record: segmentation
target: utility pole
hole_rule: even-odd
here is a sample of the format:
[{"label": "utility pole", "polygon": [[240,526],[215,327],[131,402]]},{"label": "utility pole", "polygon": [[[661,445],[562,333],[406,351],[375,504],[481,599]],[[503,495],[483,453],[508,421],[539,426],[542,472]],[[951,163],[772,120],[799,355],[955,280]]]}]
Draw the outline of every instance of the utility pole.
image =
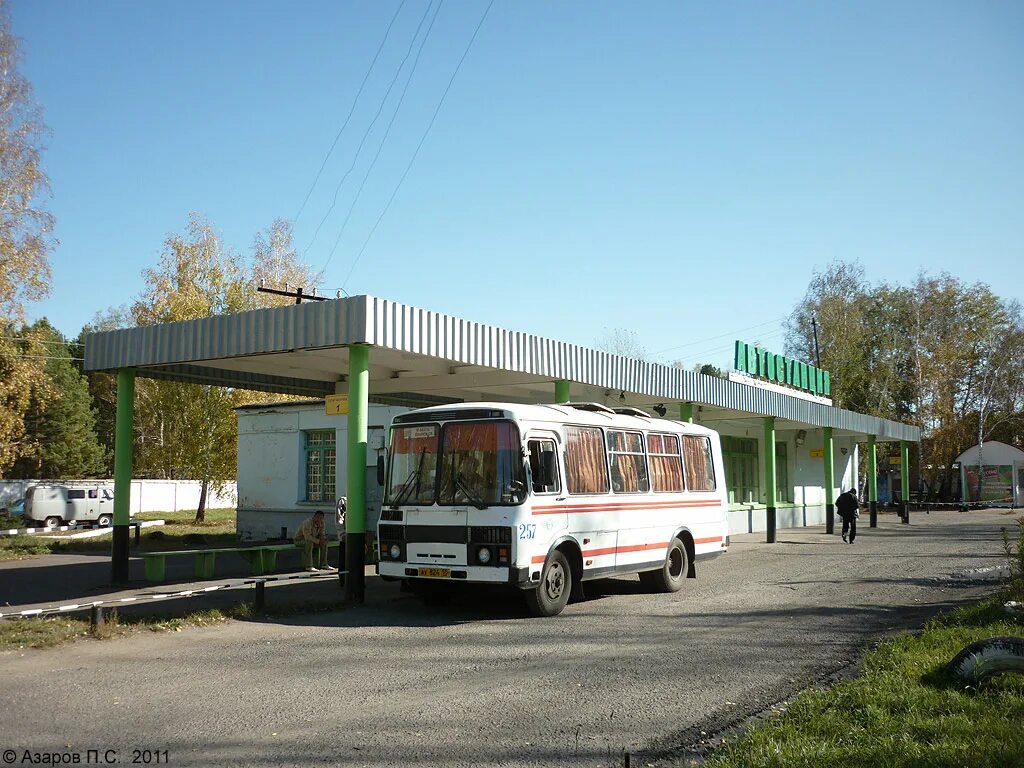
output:
[{"label": "utility pole", "polygon": [[320,296],[316,295],[316,289],[314,288],[311,293],[305,293],[303,287],[298,287],[293,291],[288,290],[287,283],[284,290],[265,287],[261,282],[256,291],[270,294],[289,297],[295,299],[295,304],[301,304],[304,298],[305,300],[324,301],[329,300],[328,297]]},{"label": "utility pole", "polygon": [[816,360],[816,365],[818,369],[821,369],[821,363],[818,339],[816,319],[813,315],[811,319],[812,326],[814,345]]}]

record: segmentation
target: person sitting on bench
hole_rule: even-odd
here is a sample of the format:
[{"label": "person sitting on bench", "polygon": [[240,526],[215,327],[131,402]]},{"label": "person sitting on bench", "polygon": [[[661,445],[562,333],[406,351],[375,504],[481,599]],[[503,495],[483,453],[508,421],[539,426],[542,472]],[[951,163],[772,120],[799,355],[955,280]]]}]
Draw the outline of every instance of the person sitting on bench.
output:
[{"label": "person sitting on bench", "polygon": [[300,525],[295,534],[294,539],[295,544],[303,547],[303,554],[302,559],[305,570],[311,572],[322,570],[333,570],[327,563],[328,542],[324,522],[324,513],[318,510]]}]

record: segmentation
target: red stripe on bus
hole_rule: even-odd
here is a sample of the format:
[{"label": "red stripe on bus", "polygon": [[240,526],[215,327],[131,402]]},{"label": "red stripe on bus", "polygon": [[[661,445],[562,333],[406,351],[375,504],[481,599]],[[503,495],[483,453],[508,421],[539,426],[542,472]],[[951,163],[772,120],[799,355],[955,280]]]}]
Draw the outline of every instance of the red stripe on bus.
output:
[{"label": "red stripe on bus", "polygon": [[618,504],[610,503],[602,504],[551,506],[534,507],[531,514],[536,515],[561,514],[597,512],[636,511],[652,511],[684,508],[718,507],[721,502],[716,501],[692,502],[654,503],[640,504]]},{"label": "red stripe on bus", "polygon": [[722,537],[718,536],[719,537],[711,537],[696,539],[694,541],[695,544],[713,543],[722,541]]},{"label": "red stripe on bus", "polygon": [[[583,551],[583,557],[595,557],[604,555],[646,551],[650,550],[663,549],[669,547],[669,542],[663,542],[661,543],[632,545],[617,547],[612,547]],[[543,563],[546,559],[546,555],[540,555],[532,557],[532,563],[535,564]]]}]

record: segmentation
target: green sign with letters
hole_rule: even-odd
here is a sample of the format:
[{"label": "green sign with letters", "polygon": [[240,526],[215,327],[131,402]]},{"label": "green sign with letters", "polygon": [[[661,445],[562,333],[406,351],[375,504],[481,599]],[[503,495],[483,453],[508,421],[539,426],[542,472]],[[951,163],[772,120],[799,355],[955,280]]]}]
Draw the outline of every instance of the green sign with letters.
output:
[{"label": "green sign with letters", "polygon": [[735,352],[735,369],[745,374],[805,391],[817,395],[828,397],[831,393],[830,374],[806,363],[783,356],[740,341],[736,341]]}]

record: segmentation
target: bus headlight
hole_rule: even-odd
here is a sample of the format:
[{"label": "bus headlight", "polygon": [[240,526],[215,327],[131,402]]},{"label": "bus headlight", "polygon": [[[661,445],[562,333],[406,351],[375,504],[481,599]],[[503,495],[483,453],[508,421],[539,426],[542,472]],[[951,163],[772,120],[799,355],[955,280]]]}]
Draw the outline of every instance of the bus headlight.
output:
[{"label": "bus headlight", "polygon": [[487,565],[490,561],[492,556],[491,551],[488,547],[482,547],[477,551],[477,556],[478,560],[481,565]]},{"label": "bus headlight", "polygon": [[398,560],[401,555],[401,548],[399,544],[392,544],[389,551],[392,559]]}]

